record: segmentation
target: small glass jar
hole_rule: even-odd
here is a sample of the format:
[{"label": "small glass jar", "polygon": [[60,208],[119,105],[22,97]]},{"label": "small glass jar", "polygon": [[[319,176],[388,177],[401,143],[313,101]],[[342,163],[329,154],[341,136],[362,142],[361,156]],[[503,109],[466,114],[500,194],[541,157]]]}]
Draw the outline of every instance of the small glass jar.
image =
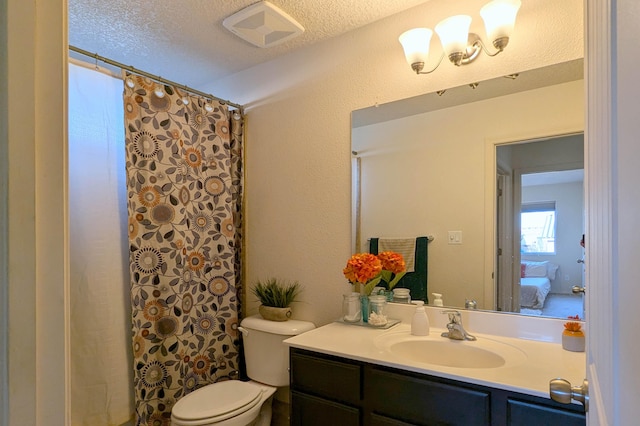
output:
[{"label": "small glass jar", "polygon": [[410,289],[404,288],[397,288],[393,289],[393,302],[398,303],[405,303],[407,304],[411,302],[410,293]]},{"label": "small glass jar", "polygon": [[376,286],[378,287],[374,287],[371,293],[371,295],[384,295],[386,298],[387,302],[389,302],[393,301],[393,293],[391,290],[387,290],[386,288]]},{"label": "small glass jar", "polygon": [[368,323],[373,326],[384,326],[387,322],[386,312],[386,308],[387,300],[385,295],[373,295],[369,297],[369,312]]},{"label": "small glass jar", "polygon": [[342,311],[343,315],[343,319],[345,322],[354,323],[360,322],[361,318],[362,318],[361,309],[360,294],[356,292],[354,292],[347,294],[343,295],[343,307]]}]

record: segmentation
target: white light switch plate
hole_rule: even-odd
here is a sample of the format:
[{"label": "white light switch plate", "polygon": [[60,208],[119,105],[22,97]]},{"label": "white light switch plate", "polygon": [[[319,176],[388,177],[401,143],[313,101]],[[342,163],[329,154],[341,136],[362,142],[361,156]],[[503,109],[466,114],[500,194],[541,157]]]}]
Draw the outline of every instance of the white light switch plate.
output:
[{"label": "white light switch plate", "polygon": [[462,244],[462,231],[448,231],[448,244]]}]

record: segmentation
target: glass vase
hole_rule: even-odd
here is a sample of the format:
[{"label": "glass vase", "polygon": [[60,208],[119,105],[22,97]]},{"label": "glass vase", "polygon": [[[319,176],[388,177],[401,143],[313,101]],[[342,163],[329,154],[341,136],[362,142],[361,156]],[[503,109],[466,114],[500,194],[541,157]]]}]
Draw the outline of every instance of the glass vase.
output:
[{"label": "glass vase", "polygon": [[362,321],[366,323],[368,323],[369,311],[369,300],[368,295],[362,294],[364,295],[360,295],[360,300],[362,317]]}]

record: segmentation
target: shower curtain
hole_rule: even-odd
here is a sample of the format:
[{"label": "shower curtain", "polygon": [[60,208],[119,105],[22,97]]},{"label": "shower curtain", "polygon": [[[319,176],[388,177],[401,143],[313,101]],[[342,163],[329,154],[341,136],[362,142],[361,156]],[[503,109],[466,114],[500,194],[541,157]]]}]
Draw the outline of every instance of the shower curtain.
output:
[{"label": "shower curtain", "polygon": [[168,425],[172,406],[184,395],[204,385],[234,377],[238,368],[238,315],[240,308],[240,264],[242,169],[242,115],[221,103],[183,92],[178,88],[160,84],[141,76],[126,73],[124,94],[129,248],[131,285],[132,329],[134,360],[134,389],[136,400],[137,423],[147,425]]},{"label": "shower curtain", "polygon": [[69,175],[70,316],[71,422],[72,426],[121,425],[131,419],[134,409],[132,384],[133,380],[130,323],[126,190],[124,163],[124,134],[122,96],[123,84],[121,79],[77,65],[69,64],[69,124],[68,129]]}]

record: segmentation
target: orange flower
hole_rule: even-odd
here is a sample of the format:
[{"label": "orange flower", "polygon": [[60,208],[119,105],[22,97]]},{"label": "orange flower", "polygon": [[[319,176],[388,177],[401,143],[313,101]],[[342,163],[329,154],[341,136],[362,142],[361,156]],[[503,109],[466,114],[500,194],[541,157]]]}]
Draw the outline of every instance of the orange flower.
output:
[{"label": "orange flower", "polygon": [[192,148],[188,148],[186,151],[185,156],[185,160],[187,164],[194,168],[198,168],[201,164],[202,160],[202,156],[200,151],[198,149]]},{"label": "orange flower", "polygon": [[402,255],[398,253],[390,251],[378,253],[378,257],[382,264],[382,269],[387,270],[395,274],[405,271],[406,265],[404,259]]},{"label": "orange flower", "polygon": [[[576,332],[581,330],[581,324],[577,322],[573,321],[570,321],[566,323],[565,322],[564,326],[566,330]],[[580,320],[580,318],[577,314],[576,316],[569,316],[568,319],[579,320]]]},{"label": "orange flower", "polygon": [[348,261],[346,266],[343,270],[343,273],[348,280],[352,283],[366,283],[370,280],[378,276],[382,270],[382,263],[378,257],[369,253],[360,253],[358,254],[354,254]]}]

